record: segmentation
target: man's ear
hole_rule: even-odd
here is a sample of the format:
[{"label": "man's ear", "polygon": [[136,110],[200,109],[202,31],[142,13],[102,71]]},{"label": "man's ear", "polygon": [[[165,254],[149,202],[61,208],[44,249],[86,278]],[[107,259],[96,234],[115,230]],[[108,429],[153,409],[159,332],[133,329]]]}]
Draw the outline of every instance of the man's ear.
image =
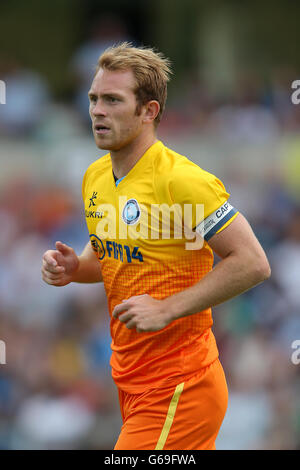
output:
[{"label": "man's ear", "polygon": [[152,101],[147,102],[145,106],[144,116],[143,119],[143,123],[149,123],[154,122],[160,110],[160,106],[159,102],[155,100],[150,100]]}]

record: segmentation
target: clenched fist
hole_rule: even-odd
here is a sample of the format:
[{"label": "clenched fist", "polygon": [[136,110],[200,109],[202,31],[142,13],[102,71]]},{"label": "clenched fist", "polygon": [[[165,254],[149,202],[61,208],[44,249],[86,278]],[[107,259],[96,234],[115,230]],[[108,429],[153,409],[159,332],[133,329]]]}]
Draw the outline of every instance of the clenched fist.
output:
[{"label": "clenched fist", "polygon": [[72,276],[77,270],[79,266],[79,261],[78,257],[73,249],[65,244],[58,241],[56,243],[56,250],[48,250],[44,253],[42,263],[42,279],[47,283],[51,285],[58,286],[64,286],[72,282]]}]

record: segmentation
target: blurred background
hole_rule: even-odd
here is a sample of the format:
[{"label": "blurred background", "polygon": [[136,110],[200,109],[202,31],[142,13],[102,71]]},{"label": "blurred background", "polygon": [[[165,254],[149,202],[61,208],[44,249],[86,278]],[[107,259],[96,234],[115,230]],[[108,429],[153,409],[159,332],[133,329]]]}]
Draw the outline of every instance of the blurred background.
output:
[{"label": "blurred background", "polygon": [[54,0],[50,2],[10,0],[0,0],[0,79],[6,82],[6,104],[0,104],[0,338],[6,344],[6,364],[0,364],[0,449],[111,449],[116,441],[121,423],[116,389],[110,377],[110,336],[106,299],[102,285],[71,285],[58,289],[42,283],[40,272],[42,254],[59,240],[71,245],[79,254],[88,240],[81,197],[81,182],[86,167],[103,154],[95,147],[89,122],[87,93],[98,57],[107,46],[125,40],[157,48],[172,60],[174,72],[165,113],[158,134],[162,141],[223,180],[231,196],[231,203],[246,216],[267,253],[272,267],[272,278],[262,285],[214,309],[214,330],[229,386],[229,406],[217,443],[217,449],[300,449],[300,366],[292,362],[292,342],[300,339],[300,106],[291,103],[292,81],[300,79],[299,28],[300,3],[289,0],[284,2],[251,0],[206,2],[199,0],[114,0],[105,3],[94,0]]}]

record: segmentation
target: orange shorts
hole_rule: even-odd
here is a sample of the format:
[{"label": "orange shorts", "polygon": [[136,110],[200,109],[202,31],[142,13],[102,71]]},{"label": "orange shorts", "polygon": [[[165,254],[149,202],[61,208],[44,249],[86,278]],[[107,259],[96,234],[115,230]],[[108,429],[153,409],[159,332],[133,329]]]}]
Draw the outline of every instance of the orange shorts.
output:
[{"label": "orange shorts", "polygon": [[210,450],[215,449],[215,441],[225,415],[228,399],[228,391],[224,371],[218,358],[210,365],[202,370],[196,375],[191,376],[176,386],[158,389],[150,389],[141,394],[129,394],[119,390],[119,395],[123,424],[118,440],[114,450]]}]

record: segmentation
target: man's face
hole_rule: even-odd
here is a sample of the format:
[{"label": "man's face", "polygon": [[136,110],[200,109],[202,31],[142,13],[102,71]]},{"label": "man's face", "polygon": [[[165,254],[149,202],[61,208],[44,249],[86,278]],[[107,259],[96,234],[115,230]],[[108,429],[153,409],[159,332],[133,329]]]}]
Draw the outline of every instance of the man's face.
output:
[{"label": "man's face", "polygon": [[134,93],[135,81],[132,70],[120,71],[111,71],[104,69],[100,69],[94,79],[89,92],[89,97],[90,103],[89,110],[92,121],[92,126],[96,144],[99,148],[109,150],[119,150],[132,142],[142,131],[142,113],[138,116],[136,113],[137,101]]}]

